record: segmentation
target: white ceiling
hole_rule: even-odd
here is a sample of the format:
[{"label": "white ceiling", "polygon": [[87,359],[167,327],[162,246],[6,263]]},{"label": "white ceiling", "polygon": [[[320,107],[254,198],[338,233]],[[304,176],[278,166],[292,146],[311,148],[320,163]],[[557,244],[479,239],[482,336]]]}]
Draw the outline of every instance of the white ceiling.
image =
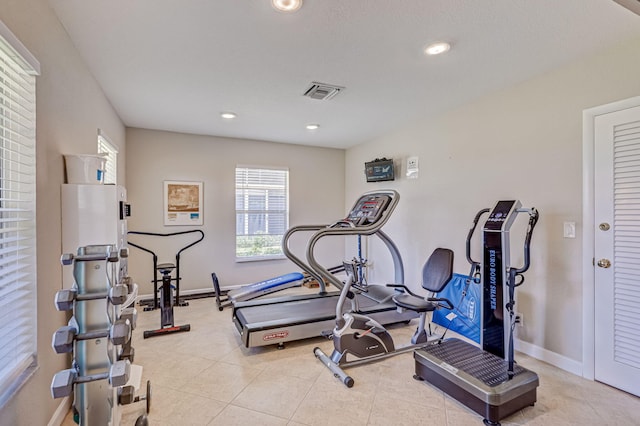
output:
[{"label": "white ceiling", "polygon": [[[400,127],[411,120],[437,114],[492,92],[515,84],[580,57],[640,35],[640,17],[611,0],[306,0],[298,13],[287,14],[273,10],[269,0],[53,0],[49,1],[94,75],[126,126],[200,134],[342,148],[359,144]],[[312,80],[347,87],[332,100],[320,101],[301,96]],[[452,50],[443,56],[426,57],[421,50],[429,43],[443,40],[452,43]],[[220,111],[235,111],[239,117],[232,121],[220,119]],[[318,131],[306,131],[305,124],[319,123]]]}]

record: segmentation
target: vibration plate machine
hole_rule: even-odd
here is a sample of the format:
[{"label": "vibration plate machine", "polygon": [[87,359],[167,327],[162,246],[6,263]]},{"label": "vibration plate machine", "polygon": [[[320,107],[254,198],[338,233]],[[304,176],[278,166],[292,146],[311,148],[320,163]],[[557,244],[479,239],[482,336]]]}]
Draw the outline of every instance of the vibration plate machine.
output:
[{"label": "vibration plate machine", "polygon": [[[523,274],[530,266],[530,243],[533,230],[538,219],[538,211],[534,208],[522,208],[519,200],[498,201],[491,211],[483,229],[482,295],[481,312],[482,331],[480,348],[459,339],[451,338],[418,350],[414,352],[416,379],[427,381],[484,417],[484,424],[499,425],[500,420],[536,402],[536,392],[539,382],[537,374],[514,363],[513,355],[514,351],[513,332],[517,320],[515,314],[515,288],[524,282]],[[510,265],[510,229],[519,213],[529,214],[529,221],[524,242],[524,265],[520,269]]]},{"label": "vibration plate machine", "polygon": [[[393,242],[381,229],[389,219],[399,200],[399,194],[392,190],[382,190],[364,193],[356,202],[347,217],[329,225],[305,225],[294,227],[288,230],[283,239],[283,251],[288,258],[316,279],[320,285],[320,292],[312,295],[298,295],[278,297],[235,303],[233,307],[233,320],[246,347],[264,346],[276,344],[281,348],[285,342],[320,336],[334,325],[338,300],[340,292],[326,292],[326,281],[341,289],[344,283],[326,268],[320,265],[316,260],[314,251],[317,243],[322,238],[334,236],[360,236],[377,235],[389,249],[393,261],[395,273],[395,282],[404,283],[404,269],[398,249]],[[355,297],[351,299],[350,310],[368,315],[384,325],[409,321],[418,316],[412,311],[398,311],[392,297],[398,292],[381,285],[365,285],[353,290]],[[307,243],[306,252],[308,263],[303,261],[289,250],[288,244],[291,236],[297,232],[313,232]]]}]

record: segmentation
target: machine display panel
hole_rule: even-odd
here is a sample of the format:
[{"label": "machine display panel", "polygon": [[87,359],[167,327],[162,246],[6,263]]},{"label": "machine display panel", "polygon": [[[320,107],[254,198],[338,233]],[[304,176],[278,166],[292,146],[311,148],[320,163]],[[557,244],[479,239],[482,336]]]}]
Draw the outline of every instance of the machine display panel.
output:
[{"label": "machine display panel", "polygon": [[484,229],[487,230],[501,230],[504,223],[507,219],[516,202],[514,199],[509,201],[499,201],[496,205],[491,212],[489,217],[486,222]]},{"label": "machine display panel", "polygon": [[371,195],[360,198],[350,213],[347,219],[355,225],[360,226],[371,224],[377,222],[382,216],[382,215],[389,203],[390,199],[389,195]]}]

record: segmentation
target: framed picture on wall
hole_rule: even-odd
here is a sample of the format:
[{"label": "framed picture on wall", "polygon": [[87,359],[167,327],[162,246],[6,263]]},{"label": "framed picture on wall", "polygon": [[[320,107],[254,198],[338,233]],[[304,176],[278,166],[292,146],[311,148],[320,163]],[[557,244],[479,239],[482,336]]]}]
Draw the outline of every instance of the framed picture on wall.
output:
[{"label": "framed picture on wall", "polygon": [[164,225],[203,225],[203,182],[173,181],[164,181]]}]

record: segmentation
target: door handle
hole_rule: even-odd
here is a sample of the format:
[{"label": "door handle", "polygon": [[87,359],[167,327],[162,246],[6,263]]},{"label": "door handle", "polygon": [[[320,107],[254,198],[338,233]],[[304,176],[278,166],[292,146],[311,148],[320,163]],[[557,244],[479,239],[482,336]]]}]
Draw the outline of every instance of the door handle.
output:
[{"label": "door handle", "polygon": [[609,268],[611,265],[611,261],[607,259],[600,259],[599,261],[598,259],[597,265],[602,268]]}]

